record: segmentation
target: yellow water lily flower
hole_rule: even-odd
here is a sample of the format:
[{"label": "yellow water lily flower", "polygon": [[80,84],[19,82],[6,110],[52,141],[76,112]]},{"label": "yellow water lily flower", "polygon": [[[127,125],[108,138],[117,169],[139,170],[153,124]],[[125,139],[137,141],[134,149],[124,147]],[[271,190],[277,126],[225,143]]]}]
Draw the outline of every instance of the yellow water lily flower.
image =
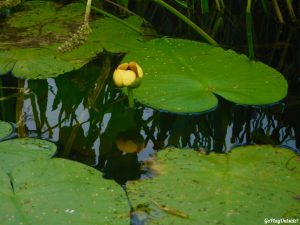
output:
[{"label": "yellow water lily flower", "polygon": [[141,83],[143,76],[143,71],[141,67],[135,62],[132,62],[128,63],[124,63],[120,64],[114,72],[113,76],[113,80],[116,86],[121,88],[122,87],[134,88],[138,87]]}]

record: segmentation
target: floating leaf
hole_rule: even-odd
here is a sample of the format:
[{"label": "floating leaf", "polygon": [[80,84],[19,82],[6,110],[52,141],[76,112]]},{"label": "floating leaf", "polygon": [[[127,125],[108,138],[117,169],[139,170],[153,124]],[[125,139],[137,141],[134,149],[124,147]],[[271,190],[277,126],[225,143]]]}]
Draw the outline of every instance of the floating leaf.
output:
[{"label": "floating leaf", "polygon": [[32,138],[18,138],[16,139],[12,139],[0,142],[0,169],[8,173],[16,166],[22,163],[33,160],[48,159],[53,156],[57,148],[55,144],[51,142],[45,140]]},{"label": "floating leaf", "polygon": [[112,181],[103,179],[100,172],[92,168],[82,164],[63,159],[52,159],[46,160],[32,161],[18,166],[8,175],[0,170],[0,220],[3,225],[23,224],[40,225],[63,225],[70,224],[75,225],[116,224],[129,224],[129,217],[127,200],[122,190],[119,185]]},{"label": "floating leaf", "polygon": [[129,224],[128,207],[127,200],[122,189],[113,181],[103,179],[100,172],[83,164],[63,159],[49,159],[56,149],[55,144],[42,140],[25,138],[6,141],[0,143],[0,217],[1,225],[27,224],[36,225],[43,224],[47,225],[84,224],[90,225],[99,224]]},{"label": "floating leaf", "polygon": [[[141,38],[143,37],[135,31],[134,31],[122,24],[110,18],[100,19],[95,21],[91,23],[91,28],[93,31],[90,38],[93,43],[97,46],[97,42],[101,46],[107,51],[115,53],[124,52],[128,52],[132,49],[142,45]],[[126,21],[131,24],[138,27],[143,21],[138,17],[130,17],[124,21]],[[137,24],[139,21],[139,25]]]},{"label": "floating leaf", "polygon": [[15,63],[14,62],[11,54],[0,52],[0,58],[1,62],[0,67],[0,75],[6,74],[10,72],[12,69]]},{"label": "floating leaf", "polygon": [[26,49],[13,50],[9,52],[9,58],[12,60],[10,64],[12,66],[10,69],[14,74],[18,76],[18,73],[22,77],[30,78],[35,79],[42,79],[46,77],[52,77],[69,71],[74,69],[73,65],[59,58],[56,58],[52,53],[52,51],[45,49],[33,49],[30,48]]},{"label": "floating leaf", "polygon": [[296,198],[300,192],[299,186],[300,180],[300,164],[299,157],[289,150],[280,148],[274,148],[270,146],[251,146],[235,148],[230,154],[213,154],[206,155],[190,150],[169,149],[158,152],[156,163],[160,164],[160,175],[150,179],[128,183],[128,191],[129,197],[137,211],[142,211],[148,214],[148,219],[144,224],[199,224],[199,220],[203,224],[227,224],[236,225],[243,224],[248,225],[264,223],[264,218],[276,218],[280,215],[285,218],[300,218],[300,207],[299,202]]},{"label": "floating leaf", "polygon": [[124,58],[123,62],[135,61],[141,66],[145,73],[143,84],[136,90],[134,94],[138,101],[146,105],[159,109],[175,112],[200,112],[212,109],[217,106],[218,101],[215,95],[219,95],[228,100],[239,104],[256,105],[270,104],[278,101],[285,97],[287,92],[287,82],[279,72],[260,62],[251,61],[244,55],[238,54],[231,50],[226,50],[203,43],[180,39],[162,38],[150,41],[141,48],[137,48],[133,50]]},{"label": "floating leaf", "polygon": [[[81,43],[70,52],[62,53],[58,51],[58,47],[60,46],[74,34],[82,23],[84,16],[85,4],[75,3],[64,6],[52,2],[38,1],[27,1],[22,4],[25,11],[16,12],[9,18],[0,22],[0,26],[5,27],[5,31],[0,38],[0,75],[11,72],[18,77],[30,79],[41,79],[50,77],[54,77],[81,67],[90,61],[105,49],[106,50],[113,53],[126,52],[140,44],[139,40],[141,37],[139,33],[110,18],[99,18],[89,22],[92,32],[88,37],[85,43]],[[128,18],[127,22],[135,26],[139,27],[142,22],[138,17],[134,18]]]},{"label": "floating leaf", "polygon": [[10,134],[11,132],[12,134],[13,129],[11,124],[0,120],[0,139],[4,138]]}]

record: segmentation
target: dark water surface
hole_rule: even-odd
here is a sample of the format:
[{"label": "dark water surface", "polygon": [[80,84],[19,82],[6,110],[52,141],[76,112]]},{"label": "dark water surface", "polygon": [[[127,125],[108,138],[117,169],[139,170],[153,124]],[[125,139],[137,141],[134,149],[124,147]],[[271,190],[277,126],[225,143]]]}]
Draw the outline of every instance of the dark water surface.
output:
[{"label": "dark water surface", "polygon": [[[218,107],[213,111],[202,114],[183,115],[157,111],[136,103],[136,110],[128,109],[127,104],[127,98],[112,84],[111,75],[116,63],[115,57],[104,55],[97,60],[74,72],[66,74],[56,78],[50,78],[46,80],[31,80],[19,81],[8,74],[2,78],[2,86],[14,86],[23,85],[29,92],[24,95],[20,95],[1,102],[1,120],[12,122],[16,124],[16,104],[23,100],[24,124],[27,135],[34,137],[38,137],[55,142],[59,148],[58,156],[72,159],[95,167],[103,171],[106,177],[115,179],[120,183],[133,179],[138,179],[146,175],[139,165],[154,153],[169,146],[209,151],[224,152],[229,150],[238,145],[253,144],[270,144],[276,146],[284,146],[299,152],[300,142],[300,123],[299,119],[300,111],[299,96],[289,96],[282,101],[271,106],[255,107],[236,105],[220,98]],[[124,139],[133,141],[137,147],[124,153],[118,149],[116,142]],[[2,95],[7,96],[17,92],[14,90],[3,89]]]},{"label": "dark water surface", "polygon": [[[105,177],[114,179],[121,183],[127,180],[138,179],[149,175],[147,171],[143,171],[140,163],[146,160],[154,153],[169,146],[209,151],[224,152],[231,150],[235,146],[251,144],[268,144],[287,147],[296,152],[300,152],[300,31],[299,22],[288,21],[283,25],[278,24],[272,15],[265,15],[261,7],[254,5],[253,17],[254,21],[253,32],[255,47],[255,59],[260,60],[278,70],[285,76],[289,84],[289,92],[287,97],[280,102],[273,105],[260,107],[236,105],[220,98],[218,107],[213,111],[201,114],[187,115],[174,114],[155,110],[137,103],[135,110],[127,108],[127,99],[120,90],[115,88],[111,80],[113,70],[119,63],[121,59],[120,55],[101,55],[98,59],[79,70],[58,77],[45,80],[18,80],[10,75],[0,76],[0,86],[26,88],[29,93],[23,94],[14,89],[0,89],[0,97],[11,97],[5,100],[0,101],[0,120],[11,122],[18,127],[12,137],[16,137],[18,132],[28,136],[46,139],[57,143],[59,150],[57,156],[75,160],[97,168],[104,172]],[[237,4],[230,4],[224,14],[224,28],[215,34],[215,38],[222,47],[236,50],[241,53],[247,53],[244,14],[239,11],[241,7]],[[144,12],[144,17],[154,24],[161,35],[167,35],[199,40],[199,38],[172,15],[150,4]],[[215,12],[206,16],[202,17],[199,24],[208,30],[212,27],[211,19]],[[129,143],[125,148],[126,152],[119,151],[120,145],[124,144],[124,140]],[[24,124],[19,118],[23,114]],[[284,18],[288,17],[284,11]]]}]

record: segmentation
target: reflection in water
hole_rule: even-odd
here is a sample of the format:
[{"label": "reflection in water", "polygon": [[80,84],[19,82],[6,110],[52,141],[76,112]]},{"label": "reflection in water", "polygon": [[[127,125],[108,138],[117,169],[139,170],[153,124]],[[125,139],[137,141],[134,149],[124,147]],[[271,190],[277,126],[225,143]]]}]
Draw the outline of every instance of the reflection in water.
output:
[{"label": "reflection in water", "polygon": [[115,142],[118,150],[125,153],[138,153],[142,150],[144,149],[145,145],[143,136],[137,131],[127,130],[129,131],[124,131],[118,134]]},{"label": "reflection in water", "polygon": [[[208,151],[214,150],[220,152],[227,151],[236,145],[251,144],[261,144],[284,145],[296,150],[300,148],[300,121],[296,119],[299,114],[299,102],[287,100],[274,106],[259,108],[235,105],[224,100],[220,99],[219,107],[214,111],[199,115],[183,115],[160,112],[138,104],[135,111],[127,107],[127,100],[118,89],[114,87],[111,81],[111,71],[115,66],[110,56],[104,54],[99,61],[91,63],[78,71],[66,74],[57,78],[44,80],[31,80],[25,82],[25,88],[30,88],[30,94],[24,96],[24,102],[23,109],[26,128],[30,136],[37,136],[57,142],[60,147],[58,156],[68,158],[95,166],[104,172],[105,177],[113,178],[122,183],[129,179],[138,179],[141,175],[140,162],[148,158],[151,154],[168,146],[173,146],[183,148],[204,149]],[[0,119],[16,123],[16,110],[11,106],[16,104],[16,97],[1,102],[1,112]],[[2,77],[3,86],[17,86],[17,81],[11,78]],[[11,89],[2,89],[0,97],[13,94]]]}]

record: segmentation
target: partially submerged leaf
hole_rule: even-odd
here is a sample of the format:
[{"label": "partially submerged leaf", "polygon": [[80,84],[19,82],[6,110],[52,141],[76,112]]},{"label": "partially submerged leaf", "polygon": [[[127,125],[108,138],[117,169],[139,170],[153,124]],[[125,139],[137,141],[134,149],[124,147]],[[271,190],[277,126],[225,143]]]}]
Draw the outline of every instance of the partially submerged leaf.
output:
[{"label": "partially submerged leaf", "polygon": [[70,71],[74,69],[74,66],[70,63],[54,56],[50,50],[47,49],[29,48],[27,49],[22,49],[14,50],[10,51],[8,58],[12,60],[10,63],[11,67],[10,69],[15,75],[19,75],[22,77],[30,79],[41,79],[58,75],[56,74],[61,74]]},{"label": "partially submerged leaf", "polygon": [[15,63],[13,59],[13,56],[12,55],[8,53],[0,52],[0,63],[1,61],[0,68],[0,75],[6,74],[10,72],[12,70]]},{"label": "partially submerged leaf", "polygon": [[12,125],[10,123],[6,122],[0,120],[0,141],[3,137],[4,138],[10,134],[11,134],[11,133],[13,130]]},{"label": "partially submerged leaf", "polygon": [[6,141],[0,143],[0,217],[1,225],[29,224],[34,225],[38,225],[42,224],[47,225],[62,225],[69,224],[73,225],[118,224],[128,224],[129,220],[128,205],[126,197],[121,187],[111,180],[104,180],[100,172],[83,164],[63,159],[48,159],[52,156],[56,149],[55,144],[42,140],[25,138]]},{"label": "partially submerged leaf", "polygon": [[135,96],[137,100],[146,105],[159,109],[175,112],[200,112],[212,109],[217,106],[218,101],[215,95],[219,95],[228,100],[239,104],[256,105],[260,105],[274,103],[285,97],[287,93],[287,83],[283,76],[276,70],[260,62],[251,61],[244,55],[238,54],[231,50],[226,50],[203,43],[181,39],[159,38],[148,42],[140,48],[133,49],[123,60],[124,62],[135,61],[141,66],[145,73],[143,84],[135,92]]},{"label": "partially submerged leaf", "polygon": [[18,224],[45,225],[62,225],[69,224],[73,225],[118,224],[129,224],[128,207],[126,198],[122,189],[114,181],[102,179],[100,172],[92,168],[82,164],[63,159],[51,159],[47,160],[33,161],[21,164],[13,170],[9,176],[0,170],[0,218],[1,224],[8,225]]},{"label": "partially submerged leaf", "polygon": [[[22,4],[25,11],[16,12],[9,18],[0,22],[1,27],[6,27],[2,34],[1,29],[0,46],[0,75],[11,72],[18,77],[30,79],[42,79],[50,77],[54,77],[81,67],[93,59],[104,50],[115,53],[126,52],[140,44],[140,34],[137,32],[110,18],[98,18],[90,22],[92,32],[88,37],[85,43],[75,48],[71,52],[63,53],[58,51],[58,47],[74,34],[83,21],[85,9],[85,4],[75,3],[64,6],[47,1],[27,1]],[[140,26],[141,20],[130,18],[127,21],[135,26]]]},{"label": "partially submerged leaf", "polygon": [[32,138],[18,138],[16,139],[12,139],[0,142],[0,169],[8,173],[12,171],[14,167],[23,163],[34,160],[48,159],[53,156],[57,149],[56,145],[53,143],[45,140]]},{"label": "partially submerged leaf", "polygon": [[[159,152],[157,156],[157,161],[165,166],[165,172],[151,179],[129,182],[128,187],[128,193],[133,205],[139,211],[144,210],[140,206],[148,206],[144,211],[149,215],[145,224],[198,224],[200,220],[204,224],[226,224],[237,225],[241,224],[250,225],[263,223],[265,218],[277,218],[279,214],[285,218],[300,218],[300,208],[299,201],[294,197],[299,195],[300,169],[299,157],[289,150],[280,148],[274,148],[270,146],[251,146],[235,148],[230,154],[213,154],[206,155],[190,150],[167,149]],[[178,216],[176,212],[179,212],[189,217]]]}]

